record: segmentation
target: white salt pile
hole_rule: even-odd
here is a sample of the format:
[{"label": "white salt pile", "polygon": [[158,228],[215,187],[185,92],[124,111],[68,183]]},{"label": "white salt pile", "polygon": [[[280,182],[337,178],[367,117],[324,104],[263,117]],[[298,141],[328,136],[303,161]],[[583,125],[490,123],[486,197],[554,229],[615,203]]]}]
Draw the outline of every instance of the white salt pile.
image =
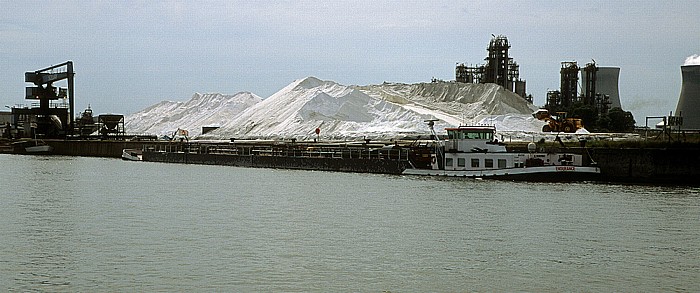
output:
[{"label": "white salt pile", "polygon": [[167,135],[172,135],[178,128],[188,130],[191,136],[201,135],[202,126],[221,125],[227,122],[247,108],[260,102],[263,98],[248,92],[242,92],[234,95],[208,94],[195,93],[189,101],[183,102],[162,101],[145,109],[125,117],[125,128],[128,133]]},{"label": "white salt pile", "polygon": [[484,124],[495,125],[499,133],[521,133],[539,132],[544,123],[533,118],[531,114],[536,108],[517,95],[494,84],[469,84],[450,82],[422,83],[412,84],[386,83],[379,85],[347,86],[310,77],[293,82],[264,100],[250,93],[240,93],[233,96],[195,94],[191,100],[185,103],[163,102],[127,117],[126,127],[128,132],[172,133],[177,128],[189,130],[191,135],[201,134],[201,126],[219,124],[221,128],[199,137],[205,139],[291,139],[310,139],[316,137],[315,128],[321,128],[320,137],[327,140],[385,139],[430,134],[424,120],[437,119],[435,130],[439,133],[444,133],[444,128],[462,125]]}]

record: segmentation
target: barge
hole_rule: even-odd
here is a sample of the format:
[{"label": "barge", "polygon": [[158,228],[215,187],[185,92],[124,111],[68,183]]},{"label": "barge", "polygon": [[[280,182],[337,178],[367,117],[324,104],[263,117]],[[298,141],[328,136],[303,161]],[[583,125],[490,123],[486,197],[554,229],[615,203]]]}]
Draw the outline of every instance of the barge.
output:
[{"label": "barge", "polygon": [[326,144],[298,142],[294,141],[243,141],[239,142],[188,142],[168,144],[159,144],[145,145],[142,154],[143,161],[192,164],[222,165],[244,167],[269,168],[371,173],[396,174],[401,174],[409,165],[410,148],[400,146],[396,144],[391,145],[362,143],[330,143]]},{"label": "barge", "polygon": [[495,128],[491,126],[463,126],[447,129],[447,139],[440,140],[400,142],[370,143],[304,143],[279,141],[207,142],[184,142],[168,144],[145,145],[141,157],[145,161],[175,163],[221,165],[244,167],[291,169],[412,175],[460,177],[493,179],[537,181],[584,181],[599,180],[600,168],[580,154],[568,153],[536,152],[536,146],[533,142],[528,145],[528,152],[507,151],[505,144],[494,140]]}]

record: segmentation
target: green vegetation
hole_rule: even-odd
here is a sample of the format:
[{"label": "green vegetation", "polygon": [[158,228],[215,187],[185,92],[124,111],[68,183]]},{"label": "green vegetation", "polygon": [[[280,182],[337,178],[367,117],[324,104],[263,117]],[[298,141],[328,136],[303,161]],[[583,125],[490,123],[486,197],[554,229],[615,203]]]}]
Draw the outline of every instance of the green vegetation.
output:
[{"label": "green vegetation", "polygon": [[611,109],[605,114],[599,114],[597,109],[592,106],[578,104],[573,106],[568,113],[570,113],[570,117],[578,118],[582,119],[583,124],[586,129],[592,132],[633,132],[636,122],[631,112],[622,110],[621,108],[617,107]]}]

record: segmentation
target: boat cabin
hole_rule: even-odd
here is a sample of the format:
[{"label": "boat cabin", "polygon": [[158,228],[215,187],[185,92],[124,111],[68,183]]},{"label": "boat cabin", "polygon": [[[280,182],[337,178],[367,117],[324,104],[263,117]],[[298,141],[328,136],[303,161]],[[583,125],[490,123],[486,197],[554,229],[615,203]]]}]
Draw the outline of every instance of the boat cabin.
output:
[{"label": "boat cabin", "polygon": [[465,126],[461,126],[457,128],[446,128],[447,133],[450,140],[461,139],[475,139],[492,141],[495,133],[495,127],[489,126],[471,126],[469,127]]},{"label": "boat cabin", "polygon": [[456,128],[446,128],[448,136],[445,144],[446,152],[506,152],[505,145],[499,144],[497,140],[494,139],[495,135],[495,126],[461,126]]},{"label": "boat cabin", "polygon": [[445,141],[445,147],[442,159],[443,165],[433,164],[433,169],[443,169],[449,171],[477,171],[544,166],[562,166],[581,165],[582,155],[539,153],[529,153],[519,153],[507,152],[505,144],[498,142],[495,138],[495,126],[461,126],[456,128],[446,128],[448,136]]}]

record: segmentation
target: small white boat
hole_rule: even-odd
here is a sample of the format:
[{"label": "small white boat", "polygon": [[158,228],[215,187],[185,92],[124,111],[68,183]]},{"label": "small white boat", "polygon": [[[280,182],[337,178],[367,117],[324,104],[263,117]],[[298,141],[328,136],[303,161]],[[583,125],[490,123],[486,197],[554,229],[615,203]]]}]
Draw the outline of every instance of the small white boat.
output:
[{"label": "small white boat", "polygon": [[50,153],[53,149],[54,148],[48,145],[38,145],[34,146],[26,147],[25,150],[26,152],[31,154],[46,153]]},{"label": "small white boat", "polygon": [[143,154],[142,150],[134,149],[123,149],[122,155],[121,156],[123,160],[136,161],[142,161],[142,156]]},{"label": "small white boat", "polygon": [[500,143],[494,139],[495,127],[489,126],[461,126],[457,128],[447,128],[448,139],[435,141],[435,146],[429,155],[431,161],[427,164],[411,164],[418,167],[408,168],[402,172],[407,175],[422,175],[479,178],[534,181],[580,181],[597,180],[601,170],[593,163],[585,163],[582,155],[570,153],[535,152],[537,147],[534,142],[528,145],[528,152],[508,152],[504,144]]},{"label": "small white boat", "polygon": [[53,151],[53,147],[49,145],[48,145],[43,141],[38,140],[34,139],[35,145],[31,146],[25,147],[25,151],[29,154],[44,154],[49,153]]}]

